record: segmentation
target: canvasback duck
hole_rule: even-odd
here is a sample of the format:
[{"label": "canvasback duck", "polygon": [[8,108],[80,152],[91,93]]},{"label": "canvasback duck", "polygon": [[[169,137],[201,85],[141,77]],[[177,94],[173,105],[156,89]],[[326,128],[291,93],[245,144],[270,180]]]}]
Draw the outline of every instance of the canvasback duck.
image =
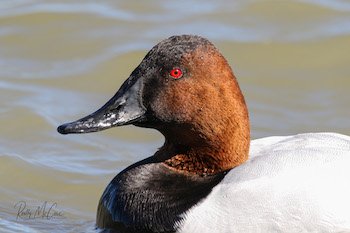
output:
[{"label": "canvasback duck", "polygon": [[282,137],[271,137],[250,141],[250,134],[248,113],[244,98],[236,79],[228,63],[214,45],[206,39],[198,36],[184,35],[171,37],[162,41],[151,49],[114,96],[105,105],[95,112],[79,120],[59,126],[57,131],[62,134],[95,132],[117,126],[132,124],[136,126],[156,129],[164,135],[165,143],[154,155],[130,166],[118,174],[105,189],[98,206],[96,223],[98,228],[108,231],[128,233],[163,232],[201,233],[260,232],[350,232],[350,137],[333,133],[313,133]]}]

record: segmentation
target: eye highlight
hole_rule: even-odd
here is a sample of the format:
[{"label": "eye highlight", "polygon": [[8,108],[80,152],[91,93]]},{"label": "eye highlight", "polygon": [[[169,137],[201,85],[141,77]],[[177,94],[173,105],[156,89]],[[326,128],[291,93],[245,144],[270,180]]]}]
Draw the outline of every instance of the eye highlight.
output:
[{"label": "eye highlight", "polygon": [[170,74],[170,76],[176,79],[178,79],[182,77],[183,73],[181,69],[179,68],[175,68],[171,70],[169,74]]}]

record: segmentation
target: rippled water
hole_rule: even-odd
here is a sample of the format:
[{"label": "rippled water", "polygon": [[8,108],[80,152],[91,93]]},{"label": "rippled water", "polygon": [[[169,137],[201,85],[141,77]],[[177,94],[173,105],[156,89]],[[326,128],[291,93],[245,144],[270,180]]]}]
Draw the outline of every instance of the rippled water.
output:
[{"label": "rippled water", "polygon": [[152,130],[129,126],[93,134],[61,136],[55,130],[59,124],[76,119],[94,111],[113,95],[119,86],[152,46],[161,40],[175,34],[199,34],[212,40],[226,57],[232,66],[244,92],[249,107],[254,138],[272,135],[284,135],[314,131],[334,131],[350,135],[350,93],[350,2],[340,0],[268,1],[189,1],[148,1],[144,3],[125,1],[79,1],[1,0],[0,5],[0,191],[0,232],[94,232],[94,220],[98,200],[108,182],[124,167],[153,153],[164,142],[160,134]]}]

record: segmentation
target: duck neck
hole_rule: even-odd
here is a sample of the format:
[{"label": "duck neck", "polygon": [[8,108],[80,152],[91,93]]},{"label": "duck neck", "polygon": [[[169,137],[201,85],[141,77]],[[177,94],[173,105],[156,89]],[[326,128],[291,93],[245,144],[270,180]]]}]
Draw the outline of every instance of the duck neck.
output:
[{"label": "duck neck", "polygon": [[242,125],[236,125],[236,127],[223,127],[220,129],[215,129],[211,128],[210,133],[206,133],[203,129],[196,129],[192,126],[190,130],[185,129],[190,127],[183,126],[176,130],[176,133],[165,135],[165,142],[163,146],[155,155],[162,160],[164,164],[177,171],[194,174],[202,176],[217,174],[221,172],[229,170],[245,162],[248,157],[250,140],[249,129],[249,123]]}]

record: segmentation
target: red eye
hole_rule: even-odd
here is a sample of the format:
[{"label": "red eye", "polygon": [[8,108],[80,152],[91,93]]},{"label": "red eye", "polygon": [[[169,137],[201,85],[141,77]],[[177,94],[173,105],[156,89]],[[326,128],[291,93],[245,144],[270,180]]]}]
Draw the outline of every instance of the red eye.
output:
[{"label": "red eye", "polygon": [[176,79],[181,78],[183,73],[182,73],[181,69],[177,68],[175,68],[171,70],[170,73],[171,76]]}]

